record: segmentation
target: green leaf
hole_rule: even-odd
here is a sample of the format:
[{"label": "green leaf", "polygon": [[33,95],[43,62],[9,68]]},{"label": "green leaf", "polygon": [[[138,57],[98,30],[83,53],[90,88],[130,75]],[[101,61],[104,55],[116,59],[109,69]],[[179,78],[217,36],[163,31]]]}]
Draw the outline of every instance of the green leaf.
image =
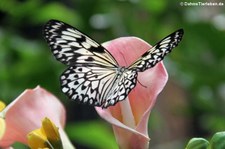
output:
[{"label": "green leaf", "polygon": [[225,131],[223,132],[218,132],[215,134],[214,135],[211,140],[210,143],[211,149],[224,149],[225,147]]},{"label": "green leaf", "polygon": [[206,139],[202,138],[192,138],[188,143],[186,147],[186,149],[207,149],[208,145],[209,147],[209,143]]},{"label": "green leaf", "polygon": [[107,146],[107,149],[113,149],[118,148],[118,146],[115,140],[114,136],[108,127],[104,123],[96,121],[89,121],[87,122],[83,122],[71,124],[68,124],[66,128],[67,133],[70,139],[73,141],[88,147],[99,149],[105,149]]}]

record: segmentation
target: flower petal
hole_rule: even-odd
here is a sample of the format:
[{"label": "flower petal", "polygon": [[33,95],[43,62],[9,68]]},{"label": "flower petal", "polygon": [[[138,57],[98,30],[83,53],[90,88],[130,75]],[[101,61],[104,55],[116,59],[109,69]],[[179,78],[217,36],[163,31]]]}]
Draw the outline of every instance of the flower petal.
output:
[{"label": "flower petal", "polygon": [[[143,72],[138,74],[138,81],[136,87],[133,89],[125,100],[129,100],[129,102],[125,102],[123,101],[118,103],[114,106],[110,107],[106,110],[96,107],[96,110],[101,117],[113,125],[114,132],[116,136],[118,142],[121,148],[148,148],[148,143],[149,141],[147,125],[150,112],[156,100],[157,95],[161,92],[167,81],[168,77],[167,73],[162,62],[160,62],[154,67]],[[124,38],[119,38],[106,43],[104,45],[112,54],[121,66],[128,66],[132,64],[136,60],[141,57],[142,54],[151,48],[151,46],[142,40],[138,38],[132,37],[122,37]],[[126,111],[132,113],[134,118],[135,123],[135,127],[132,126],[124,122],[125,117],[131,118],[130,115],[126,115]],[[125,113],[123,109],[127,106],[130,106],[130,108],[126,108]],[[126,109],[132,109],[130,111]],[[126,106],[123,105],[126,104]]]},{"label": "flower petal", "polygon": [[5,132],[6,127],[5,124],[5,120],[4,119],[0,117],[0,141],[3,136]]},{"label": "flower petal", "polygon": [[6,130],[5,134],[0,142],[0,146],[2,147],[6,147],[17,141],[23,143],[27,144],[27,140],[26,135],[33,130],[38,129],[41,125],[41,120],[45,117],[49,117],[57,126],[61,126],[64,127],[65,123],[65,110],[63,106],[59,100],[54,96],[53,95],[42,88],[38,86],[34,89],[30,89],[26,90],[10,104],[4,109],[6,126]]},{"label": "flower petal", "polygon": [[54,142],[59,142],[60,140],[60,135],[58,129],[55,125],[50,119],[46,118],[42,121],[42,126],[45,131],[45,133],[47,137],[47,138],[51,143],[51,141]]},{"label": "flower petal", "polygon": [[47,141],[48,141],[46,136],[42,129],[37,129],[28,134],[28,144],[31,149],[44,148],[51,147],[49,146]]}]

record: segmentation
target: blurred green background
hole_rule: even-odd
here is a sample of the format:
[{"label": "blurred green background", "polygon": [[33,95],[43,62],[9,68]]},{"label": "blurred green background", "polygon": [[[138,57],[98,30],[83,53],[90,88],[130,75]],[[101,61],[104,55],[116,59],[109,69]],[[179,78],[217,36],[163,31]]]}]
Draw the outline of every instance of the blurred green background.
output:
[{"label": "blurred green background", "polygon": [[[169,80],[165,88],[158,98],[156,105],[151,113],[149,125],[150,149],[178,149],[183,148],[189,139],[193,137],[209,137],[216,132],[225,130],[225,20],[225,1],[219,0],[213,2],[224,2],[224,6],[181,6],[180,1],[176,0],[167,1],[165,0],[94,0],[70,0],[58,1],[50,0],[46,1],[42,0],[0,0],[0,99],[7,103],[15,99],[18,95],[26,89],[40,85],[60,98],[67,108],[67,125],[66,130],[70,138],[78,149],[85,149],[94,148],[98,149],[111,148],[117,148],[111,127],[98,116],[93,107],[77,104],[68,100],[66,96],[61,93],[59,82],[59,76],[66,67],[55,60],[42,35],[42,26],[50,19],[56,19],[64,21],[81,30],[92,37],[97,41],[101,43],[122,36],[136,36],[146,41],[152,45],[167,35],[180,28],[184,28],[185,34],[181,44],[170,55],[165,58],[164,62],[169,74]],[[20,144],[14,144],[18,148],[22,148]]]}]

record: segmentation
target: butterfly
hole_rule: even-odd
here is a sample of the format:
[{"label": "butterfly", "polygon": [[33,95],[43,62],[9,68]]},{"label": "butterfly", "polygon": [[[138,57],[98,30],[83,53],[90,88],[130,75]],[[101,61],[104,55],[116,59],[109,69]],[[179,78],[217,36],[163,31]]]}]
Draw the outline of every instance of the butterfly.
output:
[{"label": "butterfly", "polygon": [[100,44],[77,29],[63,22],[56,20],[49,20],[44,27],[44,36],[54,55],[57,60],[68,66],[68,67],[62,74],[60,78],[62,92],[66,94],[71,99],[83,103],[104,108],[115,105],[118,102],[124,100],[136,85],[137,81],[138,72],[142,72],[155,66],[160,61],[175,47],[176,47],[181,40],[184,33],[183,29],[177,30],[160,41],[146,52],[132,64],[129,67],[119,66],[114,57]]}]

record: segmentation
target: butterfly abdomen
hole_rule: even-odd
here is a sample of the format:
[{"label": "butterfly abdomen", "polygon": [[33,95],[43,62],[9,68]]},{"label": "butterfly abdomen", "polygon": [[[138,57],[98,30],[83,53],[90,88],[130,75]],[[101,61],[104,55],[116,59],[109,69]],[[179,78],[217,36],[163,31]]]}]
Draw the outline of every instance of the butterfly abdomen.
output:
[{"label": "butterfly abdomen", "polygon": [[119,67],[117,71],[117,82],[114,83],[114,85],[110,91],[103,105],[101,106],[104,108],[108,108],[106,107],[114,105],[119,101],[120,101],[124,100],[136,85],[137,81],[137,75],[138,77],[137,71],[133,70],[130,70],[124,67]]}]

